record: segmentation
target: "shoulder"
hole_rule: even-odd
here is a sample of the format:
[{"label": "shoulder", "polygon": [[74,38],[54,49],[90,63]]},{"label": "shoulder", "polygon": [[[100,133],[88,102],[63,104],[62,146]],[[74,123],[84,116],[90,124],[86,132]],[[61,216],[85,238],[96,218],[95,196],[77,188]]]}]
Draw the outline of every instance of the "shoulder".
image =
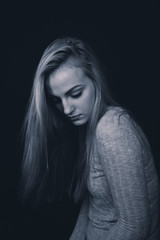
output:
[{"label": "shoulder", "polygon": [[133,126],[135,123],[127,111],[120,107],[108,107],[108,108],[103,116],[102,116],[97,125],[96,131],[96,135],[98,138],[103,136],[104,134],[106,137],[106,134],[109,135],[111,134],[120,132],[123,128],[128,129],[133,128]]},{"label": "shoulder", "polygon": [[108,148],[110,147],[108,146],[113,146],[113,142],[115,145],[117,144],[122,147],[123,146],[132,147],[129,145],[133,145],[131,146],[136,149],[141,148],[150,149],[150,147],[147,139],[145,135],[140,127],[128,111],[120,107],[109,107],[99,121],[97,125],[96,132],[96,140],[100,143],[104,145]]}]

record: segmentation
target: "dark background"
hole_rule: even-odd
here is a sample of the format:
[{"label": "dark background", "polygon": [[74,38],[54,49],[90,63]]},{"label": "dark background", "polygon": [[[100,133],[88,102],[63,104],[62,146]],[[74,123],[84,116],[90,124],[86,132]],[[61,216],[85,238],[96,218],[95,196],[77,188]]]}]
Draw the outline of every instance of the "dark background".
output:
[{"label": "dark background", "polygon": [[15,237],[18,239],[68,239],[74,225],[78,210],[71,202],[67,201],[59,203],[55,205],[45,205],[37,206],[37,208],[21,207],[18,196],[18,187],[20,167],[22,155],[22,147],[20,133],[32,84],[34,73],[43,52],[49,43],[57,37],[68,36],[78,37],[90,44],[97,54],[102,64],[109,69],[112,77],[109,81],[109,85],[117,101],[130,110],[139,122],[144,130],[150,142],[152,149],[158,174],[160,175],[159,124],[160,98],[159,100],[158,82],[160,78],[160,70],[159,66],[160,60],[160,34],[159,36],[160,4],[156,1],[143,1],[104,1],[105,4],[99,1],[95,2],[65,1],[35,1],[31,2],[19,1],[11,1],[1,4],[1,26],[0,30],[2,43],[0,44],[1,60],[1,101],[2,105],[1,110],[1,138],[2,144],[0,182],[0,220],[2,221],[0,233],[0,239],[10,239]]}]

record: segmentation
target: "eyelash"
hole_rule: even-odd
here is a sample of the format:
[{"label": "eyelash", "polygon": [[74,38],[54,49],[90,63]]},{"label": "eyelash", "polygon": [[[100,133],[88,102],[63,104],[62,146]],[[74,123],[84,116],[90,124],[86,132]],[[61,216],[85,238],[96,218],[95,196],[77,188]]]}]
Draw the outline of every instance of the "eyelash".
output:
[{"label": "eyelash", "polygon": [[71,95],[72,98],[77,98],[81,96],[82,94],[82,92],[80,92],[77,94]]},{"label": "eyelash", "polygon": [[[73,98],[77,98],[81,96],[82,95],[82,91],[78,93],[70,96]],[[53,100],[54,104],[58,104],[61,103],[61,100],[57,98],[58,99],[55,99]]]}]

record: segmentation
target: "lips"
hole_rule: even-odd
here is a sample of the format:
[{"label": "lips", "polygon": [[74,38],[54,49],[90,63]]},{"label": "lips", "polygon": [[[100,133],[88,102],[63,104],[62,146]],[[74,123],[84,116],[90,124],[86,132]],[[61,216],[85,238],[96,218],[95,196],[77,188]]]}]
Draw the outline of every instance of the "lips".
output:
[{"label": "lips", "polygon": [[78,120],[81,115],[81,114],[78,115],[70,117],[68,117],[72,120]]}]

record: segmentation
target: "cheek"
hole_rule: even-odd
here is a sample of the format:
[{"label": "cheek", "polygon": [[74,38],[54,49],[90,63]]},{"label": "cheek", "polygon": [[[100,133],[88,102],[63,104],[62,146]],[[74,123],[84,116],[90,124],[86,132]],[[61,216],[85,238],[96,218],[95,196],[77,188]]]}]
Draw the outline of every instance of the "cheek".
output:
[{"label": "cheek", "polygon": [[60,112],[63,113],[64,110],[62,104],[55,104],[55,108]]},{"label": "cheek", "polygon": [[95,89],[93,85],[92,84],[92,88],[90,90],[89,98],[90,104],[92,104],[93,105],[95,101]]},{"label": "cheek", "polygon": [[86,111],[90,112],[92,110],[95,100],[95,91],[93,87],[88,93],[85,100],[83,104],[83,106],[86,110]]}]

